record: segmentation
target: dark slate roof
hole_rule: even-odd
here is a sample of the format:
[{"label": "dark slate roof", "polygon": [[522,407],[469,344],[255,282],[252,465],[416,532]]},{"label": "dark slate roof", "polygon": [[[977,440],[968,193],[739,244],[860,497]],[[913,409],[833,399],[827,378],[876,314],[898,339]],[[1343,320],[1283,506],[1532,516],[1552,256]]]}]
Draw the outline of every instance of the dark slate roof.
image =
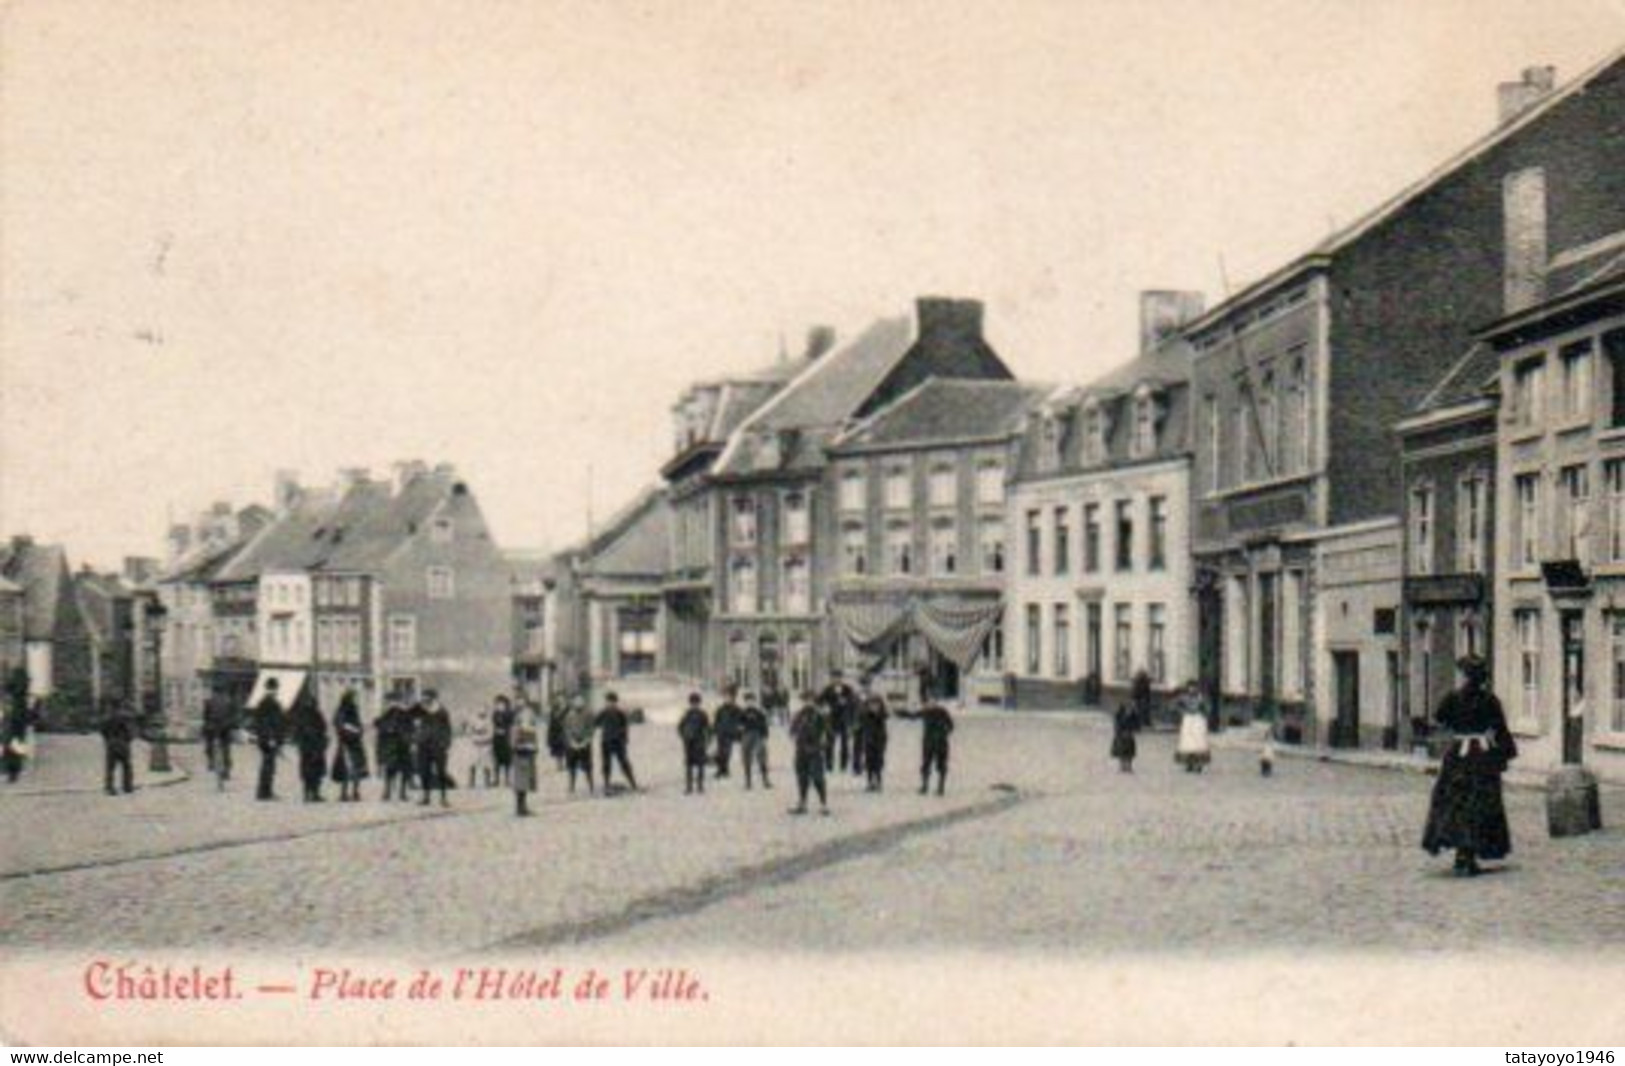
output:
[{"label": "dark slate roof", "polygon": [[658,578],[664,575],[668,562],[671,511],[667,492],[662,488],[654,488],[644,492],[612,519],[607,529],[593,537],[583,570],[590,575]]},{"label": "dark slate roof", "polygon": [[269,571],[302,571],[319,559],[325,548],[316,536],[338,509],[339,502],[331,492],[314,491],[306,494],[285,513],[256,535],[237,556],[220,569],[214,580],[225,581],[251,580]]},{"label": "dark slate roof", "polygon": [[397,548],[414,535],[451,494],[460,482],[454,473],[442,471],[417,474],[396,493],[390,494],[387,484],[374,482],[352,488],[339,512],[330,521],[324,535],[331,548],[313,565],[321,569],[336,571],[368,571],[380,568]]},{"label": "dark slate roof", "polygon": [[219,545],[192,552],[181,558],[159,581],[165,583],[195,583],[211,581],[239,553],[246,547],[251,538],[236,538],[225,545]]},{"label": "dark slate roof", "polygon": [[1086,383],[1079,392],[1112,395],[1134,391],[1141,383],[1164,387],[1187,383],[1191,377],[1194,359],[1194,347],[1181,337],[1173,337],[1155,348]]},{"label": "dark slate roof", "polygon": [[998,438],[1018,433],[1029,410],[1052,389],[1048,386],[1016,382],[932,378],[832,441],[831,451],[854,447],[921,446],[957,440]]},{"label": "dark slate roof", "polygon": [[56,631],[58,609],[61,602],[62,583],[67,573],[66,551],[62,546],[32,543],[20,544],[15,541],[0,546],[0,574],[21,586],[24,593],[24,636],[30,640],[50,640]]},{"label": "dark slate roof", "polygon": [[1415,413],[1423,413],[1457,406],[1484,398],[1495,380],[1499,369],[1499,356],[1489,344],[1475,343],[1459,358],[1416,407]]}]

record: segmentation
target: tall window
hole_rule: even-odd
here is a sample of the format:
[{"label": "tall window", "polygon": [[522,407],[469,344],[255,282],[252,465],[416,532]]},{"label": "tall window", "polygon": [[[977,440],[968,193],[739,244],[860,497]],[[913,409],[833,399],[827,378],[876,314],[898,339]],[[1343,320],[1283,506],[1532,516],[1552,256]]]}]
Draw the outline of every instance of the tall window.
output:
[{"label": "tall window", "polygon": [[427,594],[430,599],[454,599],[455,591],[453,571],[447,567],[436,566],[427,568]]},{"label": "tall window", "polygon": [[1004,465],[1001,459],[982,459],[977,466],[976,484],[977,502],[982,505],[1000,505],[1004,498]]},{"label": "tall window", "polygon": [[975,672],[988,675],[998,675],[1004,672],[1004,631],[1002,622],[994,625],[984,639],[975,667]]},{"label": "tall window", "polygon": [[1458,542],[1457,569],[1465,573],[1482,573],[1485,567],[1486,543],[1487,479],[1482,473],[1473,472],[1464,476],[1458,484],[1457,509]]},{"label": "tall window", "polygon": [[1625,426],[1625,329],[1611,331],[1603,335],[1602,343],[1609,366],[1611,381],[1610,410],[1610,424],[1615,427]]},{"label": "tall window", "polygon": [[387,635],[387,646],[388,657],[393,660],[408,660],[415,659],[417,654],[417,636],[416,617],[408,615],[391,615],[388,620]]},{"label": "tall window", "polygon": [[804,634],[792,632],[787,643],[787,664],[789,691],[792,695],[812,692],[812,661],[809,642]]},{"label": "tall window", "polygon": [[1153,682],[1163,684],[1167,681],[1166,656],[1166,607],[1162,604],[1150,604],[1147,608],[1147,670]]},{"label": "tall window", "polygon": [[758,576],[755,560],[747,556],[740,556],[733,560],[730,567],[731,589],[732,593],[731,606],[733,612],[737,614],[755,614],[758,606]]},{"label": "tall window", "polygon": [[957,569],[957,527],[949,522],[938,522],[931,527],[930,538],[931,570],[935,575],[953,575]]},{"label": "tall window", "polygon": [[1155,571],[1165,570],[1167,563],[1167,502],[1163,496],[1154,496],[1148,500],[1148,528],[1149,538],[1148,569]]},{"label": "tall window", "polygon": [[1606,506],[1607,526],[1607,556],[1609,561],[1616,562],[1625,561],[1625,460],[1612,459],[1605,462],[1604,471],[1607,496]]},{"label": "tall window", "polygon": [[1068,605],[1063,603],[1055,603],[1053,607],[1053,654],[1054,676],[1059,679],[1065,679],[1071,677],[1071,663],[1070,659],[1071,643],[1070,616]]},{"label": "tall window", "polygon": [[806,557],[797,554],[784,557],[781,565],[784,605],[785,612],[793,614],[809,614],[811,601],[809,571]]},{"label": "tall window", "polygon": [[848,468],[842,472],[840,479],[839,496],[839,507],[844,512],[861,512],[865,509],[866,495],[864,474],[860,469]]},{"label": "tall window", "polygon": [[1305,574],[1303,570],[1294,569],[1286,571],[1282,589],[1281,612],[1281,661],[1280,666],[1281,694],[1289,698],[1301,697],[1303,693],[1303,668],[1302,611]]},{"label": "tall window", "polygon": [[861,575],[867,573],[867,532],[863,526],[847,525],[841,529],[842,570],[846,575]]},{"label": "tall window", "polygon": [[1134,525],[1132,513],[1132,501],[1122,500],[1115,503],[1115,567],[1118,572],[1131,571],[1133,564],[1133,537]]},{"label": "tall window", "polygon": [[1027,674],[1035,677],[1041,675],[1041,607],[1037,604],[1027,604],[1025,614],[1025,662]]},{"label": "tall window", "polygon": [[1299,474],[1307,469],[1309,446],[1309,403],[1307,373],[1307,361],[1303,350],[1300,346],[1289,353],[1285,364],[1282,397],[1282,433],[1279,466],[1281,474]]},{"label": "tall window", "polygon": [[1411,572],[1418,574],[1430,574],[1433,570],[1433,521],[1434,492],[1431,484],[1425,482],[1413,486],[1410,495],[1410,544]]},{"label": "tall window", "polygon": [[732,544],[741,547],[747,547],[755,545],[757,538],[757,512],[754,498],[747,496],[738,496],[733,499],[731,504],[732,524]]},{"label": "tall window", "polygon": [[1107,457],[1107,416],[1097,397],[1091,397],[1085,401],[1083,409],[1084,428],[1083,447],[1083,462],[1089,465],[1103,463]]},{"label": "tall window", "polygon": [[1515,503],[1513,530],[1512,559],[1514,567],[1527,568],[1535,566],[1538,561],[1539,517],[1539,473],[1528,473],[1515,476],[1513,483]]},{"label": "tall window", "polygon": [[637,675],[653,673],[656,668],[656,612],[649,608],[628,607],[619,609],[617,613],[617,647],[619,662],[619,673],[623,675]]},{"label": "tall window", "polygon": [[1276,377],[1273,367],[1267,365],[1261,369],[1259,387],[1257,391],[1257,409],[1260,437],[1259,447],[1260,459],[1254,475],[1260,477],[1279,473],[1278,462],[1279,457],[1276,400]]},{"label": "tall window", "polygon": [[1557,547],[1563,558],[1584,561],[1588,560],[1589,538],[1589,514],[1590,500],[1588,467],[1580,464],[1562,468],[1558,475],[1561,494]]},{"label": "tall window", "polygon": [[1053,544],[1054,574],[1063,575],[1069,572],[1070,564],[1070,509],[1064,506],[1054,508],[1053,517]]},{"label": "tall window", "polygon": [[999,518],[986,518],[978,523],[978,535],[981,573],[986,574],[998,574],[1003,572],[1005,567],[1004,552],[1004,522]]},{"label": "tall window", "polygon": [[750,686],[750,673],[751,653],[749,640],[743,633],[735,632],[729,636],[727,648],[727,672],[730,682],[737,687],[745,688]]},{"label": "tall window", "polygon": [[1028,575],[1037,576],[1042,572],[1042,543],[1041,516],[1038,510],[1029,510],[1026,515],[1026,567]]},{"label": "tall window", "polygon": [[888,573],[896,575],[907,575],[913,572],[912,560],[913,554],[913,528],[905,524],[893,524],[886,529],[886,554]]},{"label": "tall window", "polygon": [[1457,617],[1456,651],[1458,655],[1481,656],[1486,654],[1487,648],[1485,644],[1482,619],[1475,610],[1462,610]]},{"label": "tall window", "polygon": [[1037,456],[1038,461],[1037,465],[1040,472],[1054,472],[1060,468],[1062,451],[1062,428],[1060,419],[1053,413],[1044,413],[1039,420],[1039,440]]},{"label": "tall window", "polygon": [[1098,503],[1089,503],[1084,505],[1083,516],[1083,570],[1087,573],[1097,573],[1100,568],[1101,546],[1101,524]]},{"label": "tall window", "polygon": [[1625,733],[1625,612],[1610,612],[1608,616],[1611,640],[1612,680],[1610,705],[1608,709],[1607,731],[1617,734]]},{"label": "tall window", "polygon": [[1527,723],[1538,722],[1540,714],[1541,684],[1540,612],[1533,609],[1517,609],[1513,614],[1515,639],[1518,652],[1518,683],[1517,706],[1519,719]]},{"label": "tall window", "polygon": [[810,542],[808,500],[807,495],[802,492],[791,492],[784,495],[782,505],[781,542],[789,546],[805,546]]},{"label": "tall window", "polygon": [[1593,346],[1590,338],[1564,347],[1560,354],[1564,406],[1563,417],[1570,422],[1590,421],[1594,412],[1593,397]]},{"label": "tall window", "polygon": [[1130,604],[1119,604],[1114,606],[1114,675],[1119,682],[1128,682],[1132,678],[1132,609]]},{"label": "tall window", "polygon": [[909,469],[906,465],[897,464],[886,467],[884,486],[885,507],[892,510],[906,510],[911,506],[912,498]]},{"label": "tall window", "polygon": [[943,462],[932,466],[929,481],[929,503],[932,508],[952,508],[957,500],[957,470],[953,465]]},{"label": "tall window", "polygon": [[1224,456],[1222,443],[1223,427],[1221,410],[1217,398],[1210,394],[1204,400],[1204,420],[1207,443],[1209,483],[1208,489],[1215,492],[1221,489],[1224,484],[1222,473]]},{"label": "tall window", "polygon": [[1156,451],[1156,424],[1157,402],[1155,396],[1148,392],[1136,397],[1134,401],[1134,425],[1132,437],[1132,454],[1137,457],[1151,456]]},{"label": "tall window", "polygon": [[1544,419],[1545,362],[1543,356],[1525,360],[1514,367],[1513,376],[1512,414],[1515,425],[1527,427],[1539,425]]}]

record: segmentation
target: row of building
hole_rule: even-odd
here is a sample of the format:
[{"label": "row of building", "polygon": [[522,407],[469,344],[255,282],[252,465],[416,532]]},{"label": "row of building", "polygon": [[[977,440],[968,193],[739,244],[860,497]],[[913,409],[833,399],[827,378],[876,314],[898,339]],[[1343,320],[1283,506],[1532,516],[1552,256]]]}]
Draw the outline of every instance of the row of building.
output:
[{"label": "row of building", "polygon": [[1422,742],[1461,653],[1486,655],[1532,762],[1589,761],[1607,777],[1625,774],[1625,285],[1625,63],[1616,55],[1562,88],[1546,67],[1499,87],[1500,122],[1490,133],[1351,225],[1210,308],[1193,292],[1144,293],[1139,351],[1112,371],[1079,387],[1020,383],[985,337],[980,303],[921,298],[914,319],[882,319],[843,344],[816,328],[801,356],[691,385],[674,404],[674,445],[657,483],[572,552],[537,563],[520,679],[537,690],[584,683],[817,687],[834,668],[863,671],[900,696],[927,684],[950,697],[1031,707],[1112,702],[1143,672],[1160,695],[1196,679],[1227,718],[1271,717],[1289,738],[1330,745],[1406,747]]}]

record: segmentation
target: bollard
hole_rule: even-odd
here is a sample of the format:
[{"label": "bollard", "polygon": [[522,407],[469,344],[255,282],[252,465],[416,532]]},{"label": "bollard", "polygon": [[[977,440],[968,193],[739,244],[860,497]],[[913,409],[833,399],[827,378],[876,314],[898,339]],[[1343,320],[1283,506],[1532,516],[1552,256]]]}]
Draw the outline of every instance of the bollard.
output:
[{"label": "bollard", "polygon": [[1594,774],[1580,766],[1563,766],[1552,771],[1547,780],[1547,806],[1549,835],[1553,838],[1576,836],[1601,829],[1600,803],[1598,785]]}]

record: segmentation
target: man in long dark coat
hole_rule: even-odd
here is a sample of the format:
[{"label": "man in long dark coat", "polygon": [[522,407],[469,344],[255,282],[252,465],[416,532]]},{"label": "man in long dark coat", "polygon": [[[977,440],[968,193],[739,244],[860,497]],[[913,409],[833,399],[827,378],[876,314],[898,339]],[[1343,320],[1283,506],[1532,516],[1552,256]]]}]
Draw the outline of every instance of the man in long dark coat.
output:
[{"label": "man in long dark coat", "polygon": [[105,789],[108,795],[116,795],[115,778],[119,777],[123,793],[133,793],[132,747],[137,733],[137,722],[132,709],[127,702],[115,701],[109,705],[101,727],[105,752]]},{"label": "man in long dark coat", "polygon": [[327,771],[327,755],[330,733],[327,721],[314,699],[308,695],[296,701],[291,719],[291,730],[298,753],[304,802],[322,802],[321,786]]},{"label": "man in long dark coat", "polygon": [[[448,762],[453,735],[453,728],[449,712],[439,700],[436,690],[426,691],[424,702],[413,712],[416,721],[415,742],[417,750],[419,783],[422,790],[421,805],[430,805],[430,790],[439,789],[441,807],[449,806],[448,790],[449,786]],[[415,712],[421,708],[421,716]]]},{"label": "man in long dark coat", "polygon": [[736,700],[736,688],[729,686],[724,699],[715,712],[713,720],[713,730],[716,741],[716,779],[731,777],[732,751],[742,737],[741,707]]},{"label": "man in long dark coat", "polygon": [[932,771],[937,771],[937,795],[944,795],[950,752],[950,737],[954,730],[954,723],[951,713],[939,702],[931,699],[918,713],[900,709],[896,714],[899,718],[920,720],[922,727],[922,757],[920,794],[925,795],[929,790]]},{"label": "man in long dark coat", "polygon": [[411,747],[406,732],[409,726],[406,710],[396,703],[390,703],[374,722],[376,737],[375,749],[384,781],[383,799],[387,801],[396,797],[396,787],[398,782],[398,798],[407,800],[411,775]]},{"label": "man in long dark coat", "polygon": [[1488,669],[1482,658],[1470,655],[1457,662],[1464,681],[1459,688],[1445,696],[1434,717],[1440,728],[1449,731],[1450,740],[1433,790],[1422,845],[1432,855],[1451,848],[1455,850],[1455,875],[1476,876],[1480,871],[1478,860],[1500,860],[1511,852],[1510,834],[1502,794],[1502,774],[1518,753],[1499,700],[1487,689]]},{"label": "man in long dark coat", "polygon": [[700,693],[691,693],[688,699],[688,707],[680,719],[677,728],[684,752],[685,784],[685,794],[704,793],[707,745],[711,730],[711,722],[703,707]]},{"label": "man in long dark coat", "polygon": [[204,705],[202,731],[209,768],[222,783],[230,779],[232,766],[232,747],[238,724],[238,715],[235,702],[222,692],[212,692]]},{"label": "man in long dark coat", "polygon": [[832,674],[832,679],[819,696],[817,702],[824,708],[827,728],[824,735],[826,771],[834,772],[838,760],[841,770],[846,770],[850,763],[849,743],[850,731],[858,700],[856,693],[844,679],[842,671],[836,669]]},{"label": "man in long dark coat", "polygon": [[261,756],[261,761],[256,798],[262,801],[275,800],[274,783],[277,761],[286,738],[287,717],[278,695],[279,682],[274,677],[266,681],[265,694],[255,707],[253,713],[255,741]]},{"label": "man in long dark coat", "polygon": [[618,764],[632,791],[638,791],[639,787],[628,754],[630,720],[619,702],[618,694],[611,692],[606,695],[606,705],[598,715],[595,723],[600,735],[600,753],[604,792],[605,796],[609,794],[614,765]]},{"label": "man in long dark coat", "polygon": [[887,719],[889,714],[885,699],[880,695],[871,693],[865,701],[859,712],[857,734],[860,739],[864,773],[866,777],[866,791],[878,792],[883,790],[883,779],[889,735]]},{"label": "man in long dark coat", "polygon": [[826,763],[828,756],[829,712],[810,700],[806,700],[793,718],[790,729],[794,746],[794,763],[797,782],[798,804],[788,812],[794,815],[806,815],[809,787],[817,791],[822,814],[828,815],[826,780]]},{"label": "man in long dark coat", "polygon": [[[500,787],[510,783],[513,763],[513,734],[518,714],[513,703],[505,697],[498,697],[492,716],[492,758],[496,784]],[[521,699],[518,704],[522,712],[525,701]]]}]

